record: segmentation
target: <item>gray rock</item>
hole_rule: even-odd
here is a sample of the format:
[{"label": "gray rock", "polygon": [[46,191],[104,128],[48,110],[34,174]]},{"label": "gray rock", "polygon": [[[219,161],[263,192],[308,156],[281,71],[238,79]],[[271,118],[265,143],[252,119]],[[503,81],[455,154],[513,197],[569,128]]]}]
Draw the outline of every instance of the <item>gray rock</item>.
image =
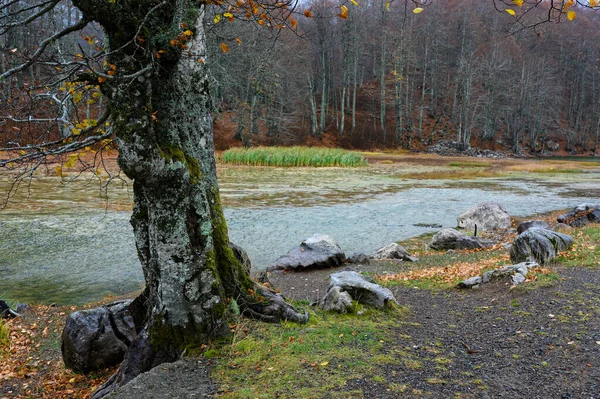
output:
[{"label": "gray rock", "polygon": [[61,349],[64,363],[67,367],[79,372],[86,373],[108,367],[117,365],[123,360],[124,354],[135,338],[136,332],[134,321],[129,309],[130,301],[120,301],[99,308],[75,312],[68,317],[62,333],[62,342]]},{"label": "gray rock", "polygon": [[348,258],[346,260],[347,263],[360,264],[369,264],[370,262],[370,257],[367,255],[363,253],[356,253],[354,254]]},{"label": "gray rock", "polygon": [[526,281],[526,277],[522,274],[520,273],[516,273],[512,276],[511,280],[513,285],[519,285],[525,282]]},{"label": "gray rock", "polygon": [[570,211],[565,214],[559,216],[557,219],[558,222],[566,224],[572,227],[580,227],[586,225],[591,222],[596,223],[600,223],[600,205],[592,204],[580,204]]},{"label": "gray rock", "polygon": [[337,243],[331,236],[316,234],[305,240],[297,247],[275,261],[273,265],[267,268],[267,271],[280,270],[288,270],[297,271],[313,269],[328,268],[336,267],[341,265],[345,259],[345,255]]},{"label": "gray rock", "polygon": [[105,398],[116,399],[153,399],[176,398],[191,398],[204,399],[213,398],[217,391],[217,386],[210,378],[210,369],[205,361],[187,358],[171,363],[164,363],[159,366],[139,375],[128,383],[109,394]]},{"label": "gray rock", "polygon": [[475,286],[479,286],[483,281],[482,277],[480,276],[476,276],[460,282],[458,285],[459,288],[474,288]]},{"label": "gray rock", "polygon": [[341,291],[345,291],[349,293],[351,297],[361,303],[380,309],[385,308],[389,301],[396,303],[395,298],[390,290],[377,284],[371,279],[367,278],[356,272],[352,271],[345,271],[332,274],[330,277],[329,289],[336,286],[340,288]]},{"label": "gray rock", "polygon": [[530,221],[521,222],[517,228],[518,235],[530,228],[535,227],[551,230],[550,226],[546,222],[537,220],[534,220]]},{"label": "gray rock", "polygon": [[448,228],[440,231],[434,235],[430,244],[431,248],[438,250],[453,249],[451,250],[472,249],[479,249],[487,247],[491,245],[490,241],[482,239],[478,237],[471,237],[463,234],[454,229]]},{"label": "gray rock", "polygon": [[333,311],[341,313],[347,313],[352,307],[352,298],[348,292],[342,291],[339,286],[334,286],[329,289],[327,293],[319,302],[319,307],[326,311]]},{"label": "gray rock", "polygon": [[566,250],[573,245],[573,238],[568,235],[549,230],[534,227],[527,230],[521,234],[515,239],[510,252],[511,261],[515,262],[536,261],[542,264],[554,259],[556,256],[557,252]]},{"label": "gray rock", "polygon": [[418,260],[418,258],[412,256],[407,252],[405,248],[398,244],[393,243],[377,250],[374,258],[379,259],[398,259],[413,262]]},{"label": "gray rock", "polygon": [[244,269],[249,274],[250,274],[251,268],[251,262],[249,257],[246,251],[241,247],[235,244],[230,242],[229,246],[232,250],[234,255],[236,258],[242,265]]},{"label": "gray rock", "polygon": [[493,270],[489,271],[486,271],[482,276],[482,283],[488,283],[493,278],[497,275],[497,270]]},{"label": "gray rock", "polygon": [[511,221],[510,216],[504,208],[499,203],[489,202],[478,204],[466,211],[457,218],[459,228],[469,229],[473,230],[476,224],[478,229],[487,231],[492,230],[509,228],[511,225]]}]

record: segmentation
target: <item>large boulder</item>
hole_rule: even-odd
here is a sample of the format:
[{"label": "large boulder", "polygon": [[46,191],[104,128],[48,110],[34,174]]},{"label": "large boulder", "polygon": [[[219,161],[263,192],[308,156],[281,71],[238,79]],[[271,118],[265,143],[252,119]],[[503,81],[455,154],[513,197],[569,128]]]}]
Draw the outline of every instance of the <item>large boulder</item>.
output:
[{"label": "large boulder", "polygon": [[570,211],[565,214],[559,216],[557,219],[558,222],[566,224],[572,227],[580,227],[585,225],[591,222],[596,223],[600,223],[600,205],[588,204],[580,204]]},{"label": "large boulder", "polygon": [[491,245],[491,242],[480,238],[467,236],[456,230],[451,228],[447,228],[440,231],[433,236],[430,245],[431,249],[441,250],[454,249],[458,250],[465,249],[480,249],[485,248]]},{"label": "large boulder", "polygon": [[76,371],[85,373],[117,365],[121,362],[127,349],[136,337],[134,318],[128,309],[132,301],[121,301],[93,309],[80,311],[73,313],[68,317],[61,337],[62,341],[61,349],[65,366]]},{"label": "large boulder", "polygon": [[551,230],[551,227],[546,222],[538,220],[532,220],[530,221],[526,221],[522,222],[518,225],[517,230],[518,234],[520,234],[529,229],[534,227],[541,228],[549,230]]},{"label": "large boulder", "polygon": [[380,309],[384,309],[389,302],[396,303],[396,299],[390,290],[377,284],[373,280],[353,271],[344,271],[330,275],[329,291],[335,287],[339,287],[339,291],[346,291],[354,299],[360,303]]},{"label": "large boulder", "polygon": [[396,259],[413,262],[418,260],[418,258],[412,256],[407,252],[405,248],[395,242],[384,247],[377,250],[374,256],[375,259]]},{"label": "large boulder", "polygon": [[474,230],[476,225],[477,229],[487,231],[501,229],[505,229],[511,227],[511,221],[510,216],[504,208],[500,204],[492,202],[482,203],[476,205],[460,215],[457,218],[459,228]]},{"label": "large boulder", "polygon": [[303,270],[329,268],[341,266],[345,259],[345,255],[336,241],[331,236],[325,235],[315,234],[301,243],[300,246],[293,249],[285,255],[277,259],[273,265],[267,268],[267,271],[280,270],[300,271]]},{"label": "large boulder", "polygon": [[554,259],[559,251],[563,251],[569,249],[573,244],[573,238],[565,234],[545,229],[533,227],[527,230],[516,237],[511,248],[510,253],[511,261],[515,263],[530,261],[536,261],[542,264]]}]

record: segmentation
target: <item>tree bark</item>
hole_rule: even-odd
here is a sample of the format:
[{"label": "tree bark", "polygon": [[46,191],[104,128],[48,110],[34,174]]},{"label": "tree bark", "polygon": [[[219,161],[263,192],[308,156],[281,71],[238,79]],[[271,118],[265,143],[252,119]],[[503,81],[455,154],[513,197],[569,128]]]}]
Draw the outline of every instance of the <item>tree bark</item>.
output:
[{"label": "tree bark", "polygon": [[[228,334],[228,303],[235,300],[244,315],[268,321],[291,320],[305,323],[308,315],[298,313],[277,294],[252,281],[229,247],[227,229],[220,202],[216,172],[212,131],[210,80],[204,61],[206,53],[203,25],[203,7],[199,2],[173,1],[154,6],[151,1],[110,3],[105,1],[74,0],[87,18],[97,20],[104,28],[110,42],[109,65],[116,65],[116,76],[102,84],[102,91],[107,96],[112,112],[112,125],[116,133],[119,150],[119,166],[134,183],[134,211],[131,220],[147,289],[146,313],[143,327],[118,371],[92,398],[99,398],[143,372],[163,362],[176,360],[184,350],[197,347],[211,338]],[[186,44],[185,52],[170,48],[158,60],[151,49],[140,48],[139,31],[146,32],[142,43],[148,43],[164,34],[166,28]],[[118,77],[136,75],[127,81]],[[182,34],[191,29],[192,35]]]}]

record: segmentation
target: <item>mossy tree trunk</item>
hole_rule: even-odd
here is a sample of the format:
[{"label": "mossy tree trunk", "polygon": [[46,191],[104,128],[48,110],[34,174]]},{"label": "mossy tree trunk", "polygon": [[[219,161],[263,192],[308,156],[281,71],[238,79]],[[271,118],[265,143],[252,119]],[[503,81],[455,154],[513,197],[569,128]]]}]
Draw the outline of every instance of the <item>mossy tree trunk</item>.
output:
[{"label": "mossy tree trunk", "polygon": [[229,332],[227,320],[228,302],[235,300],[243,314],[269,321],[287,319],[306,322],[306,315],[298,313],[278,295],[252,281],[231,250],[219,197],[213,143],[209,76],[205,66],[205,38],[202,23],[204,6],[201,2],[181,0],[161,2],[138,0],[73,0],[86,17],[97,22],[104,28],[109,44],[107,75],[99,79],[103,92],[109,101],[119,149],[119,164],[125,174],[133,180],[135,205],[132,220],[138,252],[146,281],[144,322],[140,332],[119,370],[93,397],[99,398],[143,372],[163,362],[176,360],[183,351]]}]

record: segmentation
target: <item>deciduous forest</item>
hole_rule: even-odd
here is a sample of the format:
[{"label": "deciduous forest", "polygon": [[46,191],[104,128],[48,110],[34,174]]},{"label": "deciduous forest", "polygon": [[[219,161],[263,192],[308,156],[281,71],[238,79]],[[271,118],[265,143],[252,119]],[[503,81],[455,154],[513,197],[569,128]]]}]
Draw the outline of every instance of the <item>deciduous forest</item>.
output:
[{"label": "deciduous forest", "polygon": [[[598,14],[588,9],[577,9],[576,19],[524,29],[506,12],[499,12],[490,1],[436,1],[417,15],[413,11],[414,5],[380,0],[348,4],[347,18],[339,18],[340,8],[330,1],[317,0],[305,5],[308,17],[299,17],[298,32],[283,31],[275,43],[259,28],[246,24],[218,24],[209,37],[213,55],[212,70],[219,87],[217,98],[219,111],[215,128],[218,146],[318,142],[360,149],[395,147],[422,149],[441,140],[452,140],[465,149],[471,146],[490,149],[502,149],[517,154],[538,154],[559,149],[571,153],[596,153],[600,128],[600,41],[597,37]],[[530,21],[544,18],[548,8],[539,7],[528,16]],[[229,42],[224,53],[219,46]]]}]

